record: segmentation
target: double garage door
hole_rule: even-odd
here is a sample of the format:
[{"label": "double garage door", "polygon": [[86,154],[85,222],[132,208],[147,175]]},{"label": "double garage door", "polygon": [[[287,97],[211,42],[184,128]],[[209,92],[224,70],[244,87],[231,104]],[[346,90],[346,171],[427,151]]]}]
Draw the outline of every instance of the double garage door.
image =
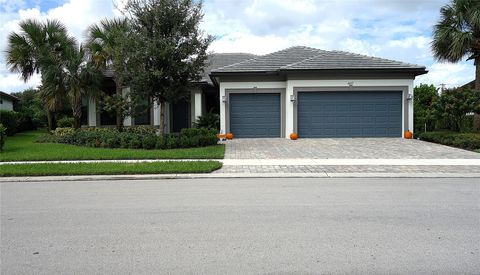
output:
[{"label": "double garage door", "polygon": [[[345,91],[323,92],[298,92],[297,101],[297,132],[301,138],[344,137],[400,137],[402,130],[402,91]],[[230,94],[230,130],[237,137],[281,137],[281,105],[280,94],[245,93],[247,94]]]}]

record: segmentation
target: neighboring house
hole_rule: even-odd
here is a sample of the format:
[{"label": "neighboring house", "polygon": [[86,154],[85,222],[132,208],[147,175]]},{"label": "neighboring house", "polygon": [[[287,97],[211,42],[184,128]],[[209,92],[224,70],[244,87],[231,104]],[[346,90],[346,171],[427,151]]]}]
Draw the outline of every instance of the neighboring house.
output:
[{"label": "neighboring house", "polygon": [[462,89],[467,89],[465,88],[474,89],[475,87],[475,80],[472,80],[472,81],[461,86],[459,87]]},{"label": "neighboring house", "polygon": [[[427,73],[425,67],[391,60],[338,51],[327,51],[306,47],[298,46],[261,56],[255,56],[247,54],[216,54],[211,57],[202,79],[191,92],[191,96],[183,102],[167,105],[166,132],[176,132],[183,128],[191,126],[196,117],[210,111],[220,113],[220,132],[232,132],[235,137],[279,137],[288,138],[291,133],[298,133],[299,137],[401,137],[404,131],[413,131],[413,89],[415,76]],[[153,104],[149,119],[142,120],[151,125],[159,125],[159,112],[157,104]],[[91,126],[106,125],[97,123],[98,119],[90,104],[88,121]],[[135,117],[125,121],[127,125],[137,125]]]},{"label": "neighboring house", "polygon": [[8,94],[4,92],[0,91],[0,110],[2,110],[13,111],[14,107],[14,103],[18,101],[19,99],[15,96]]}]

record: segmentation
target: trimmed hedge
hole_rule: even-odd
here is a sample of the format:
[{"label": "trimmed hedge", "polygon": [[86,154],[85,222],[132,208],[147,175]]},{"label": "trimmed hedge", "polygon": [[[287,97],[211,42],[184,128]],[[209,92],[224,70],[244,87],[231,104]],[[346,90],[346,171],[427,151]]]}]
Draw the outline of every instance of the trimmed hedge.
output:
[{"label": "trimmed hedge", "polygon": [[57,122],[58,127],[62,128],[73,127],[74,123],[74,118],[72,117],[64,117],[60,119]]},{"label": "trimmed hedge", "polygon": [[156,134],[156,129],[151,127],[131,127],[121,132],[112,128],[84,128],[76,130],[72,128],[58,128],[49,135],[42,136],[37,142],[54,142],[82,146],[106,148],[152,149],[167,149],[184,148],[203,147],[217,144],[218,141],[216,129],[208,129],[202,128],[198,129],[194,128],[183,129],[179,134],[172,134],[161,137]]},{"label": "trimmed hedge", "polygon": [[0,151],[3,151],[4,143],[5,145],[6,133],[6,129],[3,125],[3,124],[0,123]]},{"label": "trimmed hedge", "polygon": [[17,131],[17,127],[18,113],[13,111],[0,110],[0,122],[6,129],[6,135],[10,136],[14,135]]},{"label": "trimmed hedge", "polygon": [[421,133],[418,137],[422,140],[441,144],[460,148],[470,150],[476,150],[480,149],[480,133],[468,133],[446,132],[429,132],[425,133]]}]

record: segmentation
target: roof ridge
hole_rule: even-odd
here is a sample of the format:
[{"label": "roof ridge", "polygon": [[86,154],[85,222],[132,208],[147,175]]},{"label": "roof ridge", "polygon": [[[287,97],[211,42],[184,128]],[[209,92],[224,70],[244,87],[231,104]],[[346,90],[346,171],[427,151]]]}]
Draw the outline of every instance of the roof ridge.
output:
[{"label": "roof ridge", "polygon": [[256,56],[252,58],[248,59],[235,63],[220,67],[213,69],[212,71],[221,69],[230,67],[236,65],[252,60],[256,59],[262,56],[260,55],[261,56]]},{"label": "roof ridge", "polygon": [[243,61],[228,65],[214,69],[214,70],[218,70],[231,67],[236,65],[241,64],[245,62],[257,59],[268,56],[279,53],[285,51],[286,51],[292,48],[296,47],[298,46],[293,46],[277,51],[263,55],[257,55],[253,58],[249,59]]},{"label": "roof ridge", "polygon": [[424,67],[417,64],[401,61],[391,59],[380,57],[375,56],[371,56],[363,54],[356,53],[338,50],[334,50],[331,52],[336,52],[359,56],[369,59],[374,59],[392,62],[400,64],[403,64],[411,66],[420,67]]},{"label": "roof ridge", "polygon": [[309,57],[300,61],[296,62],[283,66],[279,68],[280,70],[283,69],[287,69],[289,67],[294,66],[296,65],[304,62],[315,58],[319,56],[324,55],[326,51],[324,50],[316,49],[323,52],[316,55]]},{"label": "roof ridge", "polygon": [[252,54],[254,53],[240,52],[223,52],[221,53],[215,52],[208,54],[211,55],[221,55],[236,54],[249,55],[258,56],[260,55]]}]

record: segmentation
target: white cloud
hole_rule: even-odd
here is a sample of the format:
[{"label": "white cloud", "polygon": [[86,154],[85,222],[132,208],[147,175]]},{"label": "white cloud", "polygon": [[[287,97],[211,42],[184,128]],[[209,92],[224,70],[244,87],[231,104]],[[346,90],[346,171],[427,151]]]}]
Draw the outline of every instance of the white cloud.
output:
[{"label": "white cloud", "polygon": [[[410,0],[388,0],[338,1],[303,0],[205,0],[204,5],[205,16],[201,26],[208,33],[217,37],[209,49],[218,52],[248,52],[258,54],[265,54],[295,45],[302,45],[329,50],[341,50],[387,58],[426,66],[431,71],[428,75],[419,77],[416,83],[423,82],[436,84],[445,83],[453,85],[460,85],[474,78],[474,66],[467,62],[456,64],[441,64],[434,61],[430,48],[430,41],[432,26],[438,19],[440,7],[446,4],[449,0],[414,1]],[[38,7],[27,9],[23,0],[0,0],[0,5],[5,7],[0,10],[0,50],[4,50],[8,33],[17,29],[19,20],[27,18],[50,19],[55,18],[64,22],[73,36],[82,41],[87,26],[103,18],[120,15],[111,0],[68,0],[65,4],[47,11],[42,10]],[[6,71],[2,55],[0,59],[0,87],[8,92],[17,91],[27,85]],[[121,7],[126,0],[115,0]]]},{"label": "white cloud", "polygon": [[[28,19],[35,19],[39,20],[52,19],[57,19],[64,23],[67,27],[70,34],[74,36],[80,41],[84,40],[85,32],[88,26],[96,22],[105,17],[112,17],[115,9],[113,1],[83,0],[71,0],[66,3],[58,7],[42,12],[39,7],[24,9],[20,9],[15,12],[10,8],[4,12],[0,12],[0,23],[3,23],[0,27],[0,50],[2,53],[0,59],[0,90],[7,92],[14,92],[23,90],[24,88],[35,87],[40,84],[40,78],[37,74],[26,84],[15,74],[8,72],[3,55],[7,45],[7,38],[10,33],[19,30],[18,24],[21,20]],[[16,6],[24,7],[24,3],[17,3]]]},{"label": "white cloud", "polygon": [[447,88],[457,87],[465,84],[473,80],[475,75],[475,68],[472,62],[462,62],[458,63],[436,63],[426,68],[430,71],[428,74],[417,77],[415,81],[416,84],[424,83],[431,84],[438,86],[441,84],[445,84]]}]

